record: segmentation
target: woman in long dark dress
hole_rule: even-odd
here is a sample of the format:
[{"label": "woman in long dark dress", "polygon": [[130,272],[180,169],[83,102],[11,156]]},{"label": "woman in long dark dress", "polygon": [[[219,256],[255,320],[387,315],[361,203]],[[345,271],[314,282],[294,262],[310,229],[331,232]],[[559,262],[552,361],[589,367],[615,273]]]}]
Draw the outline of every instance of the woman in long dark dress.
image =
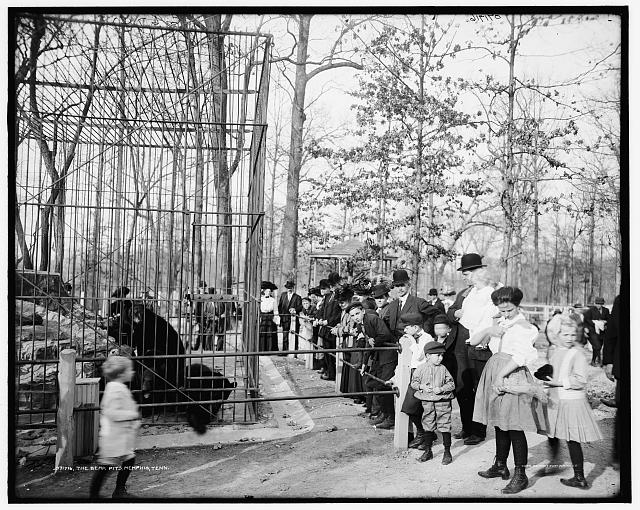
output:
[{"label": "woman in long dark dress", "polygon": [[[344,352],[343,357],[344,362],[342,369],[340,392],[345,393],[355,393],[364,391],[362,383],[362,378],[358,370],[362,362],[362,352]],[[342,310],[341,322],[337,327],[336,333],[341,340],[339,345],[343,348],[351,348],[355,346],[354,327],[355,327],[349,315],[345,310],[352,302],[354,293],[352,289],[345,288],[341,292],[337,293],[336,298]],[[364,403],[364,397],[355,395],[352,399],[357,403]],[[354,364],[357,368],[350,366]]]},{"label": "woman in long dark dress", "polygon": [[278,288],[272,283],[267,281],[263,281],[261,287],[260,321],[259,324],[259,351],[278,351],[277,332],[277,326],[273,318],[277,316],[277,311],[276,300],[272,295],[272,291]]}]

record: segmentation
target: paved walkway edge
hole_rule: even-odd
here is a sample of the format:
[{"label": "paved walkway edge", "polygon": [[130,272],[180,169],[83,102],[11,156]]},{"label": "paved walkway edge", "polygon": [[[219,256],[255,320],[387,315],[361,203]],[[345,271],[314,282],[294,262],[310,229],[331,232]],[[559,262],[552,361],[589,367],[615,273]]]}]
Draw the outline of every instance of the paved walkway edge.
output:
[{"label": "paved walkway edge", "polygon": [[[270,402],[278,427],[257,427],[253,425],[229,425],[209,428],[205,434],[199,435],[192,431],[180,433],[150,435],[138,437],[137,451],[156,448],[184,447],[243,442],[247,441],[256,442],[288,438],[311,431],[315,424],[300,402],[296,400],[283,400]],[[269,357],[260,357],[260,374],[265,397],[277,397],[295,395],[288,383],[280,374]]]}]

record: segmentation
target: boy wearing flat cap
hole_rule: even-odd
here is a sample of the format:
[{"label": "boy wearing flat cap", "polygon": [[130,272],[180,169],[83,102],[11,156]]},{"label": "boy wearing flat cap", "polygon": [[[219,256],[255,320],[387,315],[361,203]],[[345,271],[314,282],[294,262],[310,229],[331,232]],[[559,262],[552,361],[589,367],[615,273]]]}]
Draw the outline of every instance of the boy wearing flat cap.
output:
[{"label": "boy wearing flat cap", "polygon": [[411,379],[411,386],[415,391],[414,397],[422,401],[423,409],[422,425],[424,429],[432,434],[425,433],[424,440],[424,452],[419,461],[424,462],[434,458],[431,449],[436,429],[442,433],[444,449],[442,464],[446,465],[452,463],[452,458],[450,450],[451,442],[451,416],[452,408],[451,401],[454,395],[455,384],[452,376],[442,364],[443,355],[447,349],[440,343],[433,341],[426,344],[424,348],[426,362],[418,367],[414,372]]},{"label": "boy wearing flat cap", "polygon": [[442,363],[452,376],[456,382],[457,372],[457,363],[455,353],[456,334],[452,327],[448,317],[444,314],[439,314],[434,319],[433,325],[435,341],[444,345],[446,352],[444,353]]},{"label": "boy wearing flat cap", "polygon": [[[412,358],[411,356],[410,367],[412,375],[419,366],[425,363],[424,346],[433,341],[431,336],[423,330],[423,324],[424,320],[421,314],[417,312],[406,313],[404,318],[405,322],[405,336],[410,336],[413,340],[411,346]],[[424,449],[425,431],[422,424],[422,420],[423,410],[422,401],[414,396],[415,391],[409,384],[402,406],[401,411],[409,416],[410,422],[416,426],[417,433],[415,438],[409,442],[409,448],[413,448]],[[394,372],[394,377],[386,383],[390,385],[395,385],[396,375]],[[432,443],[435,438],[435,433],[430,433],[432,436]]]}]

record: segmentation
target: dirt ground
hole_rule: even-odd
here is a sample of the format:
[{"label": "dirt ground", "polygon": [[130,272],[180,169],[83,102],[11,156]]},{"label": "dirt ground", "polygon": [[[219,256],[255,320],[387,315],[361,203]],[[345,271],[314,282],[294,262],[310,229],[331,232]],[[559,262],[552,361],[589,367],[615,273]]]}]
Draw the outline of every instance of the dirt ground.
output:
[{"label": "dirt ground", "polygon": [[[287,439],[257,443],[250,441],[189,448],[151,449],[137,452],[137,463],[141,469],[132,473],[128,483],[130,492],[141,498],[167,501],[208,499],[250,501],[279,499],[297,501],[336,499],[378,499],[382,498],[425,499],[469,498],[473,499],[504,498],[500,491],[507,483],[499,479],[486,480],[477,475],[477,471],[491,466],[495,452],[492,432],[485,442],[475,446],[465,446],[462,440],[455,440],[452,447],[453,463],[447,466],[441,465],[442,449],[441,438],[434,447],[434,459],[425,463],[418,463],[419,450],[394,450],[393,431],[377,430],[358,414],[364,407],[354,405],[350,399],[327,399],[301,400],[316,426],[310,431]],[[572,476],[567,450],[563,450],[563,472],[549,476],[541,476],[540,469],[549,459],[544,436],[528,433],[530,488],[511,498],[611,498],[618,492],[620,476],[610,461],[615,411],[599,403],[599,397],[612,395],[613,386],[599,369],[594,368],[588,393],[605,439],[584,447],[585,473],[592,488],[587,491],[565,487],[558,478]],[[73,471],[53,474],[53,459],[49,457],[16,466],[16,496],[20,499],[72,500],[87,498],[91,463],[79,463]],[[328,394],[334,391],[333,384],[319,379],[316,373],[306,369],[301,360],[273,357],[272,361],[294,391],[303,394]],[[103,495],[108,498],[116,478],[113,474],[103,489]],[[460,429],[459,411],[454,403],[453,432]],[[508,467],[514,464],[511,456]]]}]

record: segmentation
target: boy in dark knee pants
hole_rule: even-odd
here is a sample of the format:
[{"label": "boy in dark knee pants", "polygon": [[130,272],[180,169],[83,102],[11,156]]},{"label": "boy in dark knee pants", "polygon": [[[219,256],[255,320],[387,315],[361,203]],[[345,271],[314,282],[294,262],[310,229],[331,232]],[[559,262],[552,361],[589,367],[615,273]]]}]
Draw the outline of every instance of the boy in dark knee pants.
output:
[{"label": "boy in dark knee pants", "polygon": [[426,362],[417,368],[411,378],[411,386],[415,391],[414,397],[421,400],[423,406],[422,425],[425,431],[424,438],[424,452],[419,461],[424,462],[434,458],[431,449],[436,430],[441,431],[443,438],[444,452],[442,464],[449,464],[453,461],[450,450],[451,442],[451,414],[452,408],[451,401],[454,395],[455,384],[451,375],[441,363],[445,352],[445,346],[433,340],[425,345],[424,350]]},{"label": "boy in dark knee pants", "polygon": [[[425,345],[433,340],[431,336],[423,330],[423,326],[424,320],[421,314],[416,312],[411,312],[406,314],[403,318],[405,325],[404,332],[406,336],[411,337],[411,347],[412,355],[410,363],[411,372],[412,376],[417,367],[425,363],[426,360],[424,352]],[[409,384],[402,406],[401,411],[409,416],[410,423],[416,426],[417,435],[409,443],[409,448],[413,448],[424,449],[424,445],[425,431],[422,424],[422,418],[423,410],[422,401],[414,396],[415,391]],[[395,381],[395,373],[394,378],[386,383],[394,385]]]}]

